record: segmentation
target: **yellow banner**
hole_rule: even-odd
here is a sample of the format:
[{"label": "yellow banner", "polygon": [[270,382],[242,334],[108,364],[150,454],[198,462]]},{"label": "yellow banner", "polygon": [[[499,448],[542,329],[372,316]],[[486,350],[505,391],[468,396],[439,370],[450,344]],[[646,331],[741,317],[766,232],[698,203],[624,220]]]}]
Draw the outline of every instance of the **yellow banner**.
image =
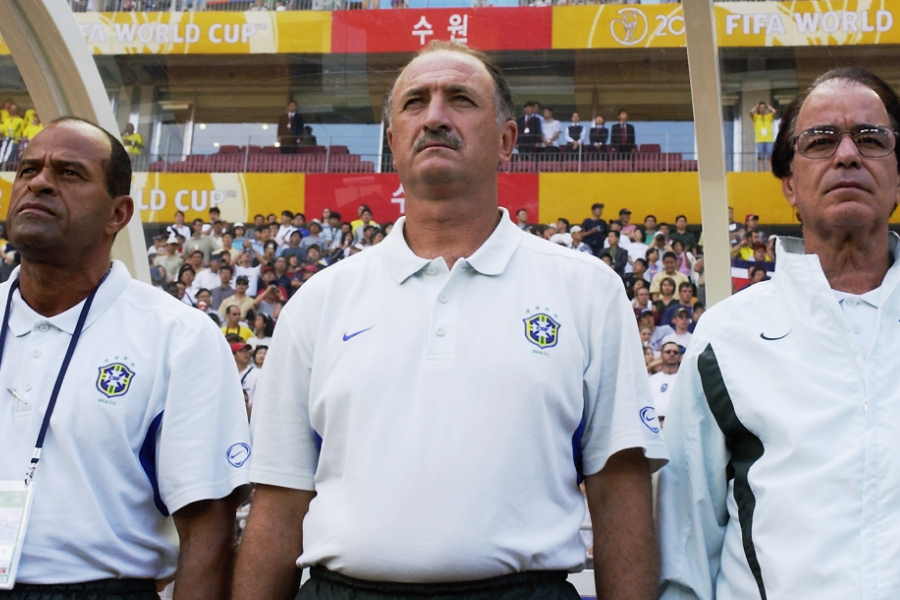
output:
[{"label": "yellow banner", "polygon": [[[331,12],[321,11],[173,12],[158,12],[76,13],[75,18],[92,53],[106,55],[139,54],[262,54],[287,53],[326,53],[331,51]],[[8,48],[0,41],[0,53],[9,54]]]},{"label": "yellow banner", "polygon": [[[891,44],[900,43],[900,25],[896,18],[900,10],[900,0],[794,0],[755,2],[715,2],[714,7],[718,45],[724,47],[824,46]],[[684,15],[680,4],[641,5],[606,5],[591,6],[562,6],[553,8],[553,48],[658,48],[685,46]]]},{"label": "yellow banner", "polygon": [[207,219],[209,209],[215,206],[220,209],[222,219],[231,222],[245,222],[257,214],[279,214],[283,210],[302,211],[305,204],[305,175],[300,173],[269,174],[253,173],[134,173],[132,185],[132,196],[144,222],[170,222],[174,220],[174,213],[179,210],[184,211],[187,221],[197,218]]}]

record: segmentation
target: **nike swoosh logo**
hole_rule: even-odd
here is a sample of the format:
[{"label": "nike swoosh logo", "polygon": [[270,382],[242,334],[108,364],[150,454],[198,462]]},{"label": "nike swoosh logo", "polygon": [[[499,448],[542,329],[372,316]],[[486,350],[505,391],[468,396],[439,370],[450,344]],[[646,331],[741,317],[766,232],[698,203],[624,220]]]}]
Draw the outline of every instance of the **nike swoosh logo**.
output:
[{"label": "nike swoosh logo", "polygon": [[769,341],[774,341],[782,339],[786,337],[791,333],[790,329],[788,332],[781,336],[775,337],[771,337],[767,336],[763,333],[760,333],[760,335],[761,339]]},{"label": "nike swoosh logo", "polygon": [[345,343],[354,337],[370,330],[375,326],[371,326],[366,328],[365,328],[349,334],[344,333],[342,339]]}]

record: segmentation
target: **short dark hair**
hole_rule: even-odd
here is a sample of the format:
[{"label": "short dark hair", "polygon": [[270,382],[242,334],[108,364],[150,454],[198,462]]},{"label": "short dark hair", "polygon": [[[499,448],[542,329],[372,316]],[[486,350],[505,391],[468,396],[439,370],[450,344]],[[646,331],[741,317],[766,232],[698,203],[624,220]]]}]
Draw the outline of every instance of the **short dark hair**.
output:
[{"label": "short dark hair", "polygon": [[292,219],[294,218],[294,214],[292,211],[288,210],[283,210],[281,214],[282,216],[286,216]]},{"label": "short dark hair", "polygon": [[610,229],[607,234],[608,235],[612,234],[615,235],[616,238],[619,239],[621,238],[621,234],[620,231],[612,229]]},{"label": "short dark hair", "polygon": [[679,219],[685,219],[686,222],[687,220],[687,219],[686,215],[682,214],[680,214],[676,216],[675,219],[676,223]]},{"label": "short dark hair", "polygon": [[[875,92],[883,103],[891,122],[892,129],[896,130],[900,124],[900,100],[894,90],[883,80],[868,70],[858,67],[839,67],[828,71],[816,78],[810,86],[793,100],[785,110],[781,118],[780,128],[775,141],[771,159],[772,171],[775,177],[781,179],[791,175],[791,164],[794,157],[794,140],[796,119],[807,97],[820,85],[832,80],[839,80],[864,86]],[[900,173],[900,145],[895,143],[894,153],[897,160],[897,168]]]},{"label": "short dark hair", "polygon": [[224,270],[227,270],[234,274],[234,267],[229,264],[225,264],[220,267],[220,272]]},{"label": "short dark hair", "polygon": [[200,294],[204,292],[209,293],[211,294],[211,290],[210,290],[207,288],[199,288],[196,293],[195,296]]},{"label": "short dark hair", "polygon": [[679,291],[684,288],[689,288],[693,291],[693,287],[694,287],[692,283],[688,281],[682,281],[678,286]]},{"label": "short dark hair", "polygon": [[339,212],[335,211],[331,211],[329,218],[335,218],[339,220],[340,222],[341,218],[341,214]]},{"label": "short dark hair", "polygon": [[662,259],[664,260],[671,257],[673,260],[677,260],[677,257],[675,253],[671,251],[667,251],[663,254]]},{"label": "short dark hair", "polygon": [[104,133],[111,146],[110,156],[104,167],[105,171],[107,191],[112,198],[129,195],[131,187],[132,169],[130,156],[118,138],[102,127],[86,119],[74,116],[62,116],[50,122],[47,126],[69,122],[78,122],[87,124]]},{"label": "short dark hair", "polygon": [[648,265],[647,260],[644,258],[638,258],[633,261],[635,263],[633,264],[641,263],[646,268]]},{"label": "short dark hair", "polygon": [[604,204],[598,202],[591,205],[591,211],[592,211],[599,208],[601,209],[604,208]]}]

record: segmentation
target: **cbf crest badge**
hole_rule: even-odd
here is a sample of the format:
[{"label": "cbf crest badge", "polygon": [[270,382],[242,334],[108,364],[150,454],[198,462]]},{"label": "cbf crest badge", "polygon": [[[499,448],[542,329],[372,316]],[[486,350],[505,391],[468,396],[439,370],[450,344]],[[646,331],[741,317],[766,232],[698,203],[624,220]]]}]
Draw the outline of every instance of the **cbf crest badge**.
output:
[{"label": "cbf crest badge", "polygon": [[98,368],[98,376],[96,384],[97,389],[108,398],[121,397],[127,393],[135,375],[134,371],[122,362],[113,362]]},{"label": "cbf crest badge", "polygon": [[543,350],[557,346],[561,324],[547,312],[537,312],[526,317],[523,320],[525,331],[525,336],[528,341]]}]

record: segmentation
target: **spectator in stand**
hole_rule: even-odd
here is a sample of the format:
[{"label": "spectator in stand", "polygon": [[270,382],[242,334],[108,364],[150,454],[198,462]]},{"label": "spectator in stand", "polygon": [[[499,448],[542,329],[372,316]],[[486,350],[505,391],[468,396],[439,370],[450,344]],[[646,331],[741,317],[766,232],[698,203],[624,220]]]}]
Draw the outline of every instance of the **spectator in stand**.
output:
[{"label": "spectator in stand", "polygon": [[662,271],[662,262],[660,258],[660,252],[655,248],[651,247],[646,250],[645,259],[648,265],[647,276],[651,282],[658,273]]},{"label": "spectator in stand", "polygon": [[607,235],[607,242],[608,246],[603,250],[602,256],[609,256],[613,270],[621,277],[624,276],[624,271],[625,267],[628,263],[628,252],[619,245],[620,239],[620,232],[616,230],[610,230]]},{"label": "spectator in stand", "polygon": [[665,325],[671,325],[676,311],[683,308],[688,310],[691,315],[695,301],[693,284],[689,282],[683,282],[678,285],[678,290],[677,303],[670,306],[663,312],[660,320],[660,324]]},{"label": "spectator in stand", "polygon": [[687,230],[688,221],[685,215],[679,214],[675,220],[675,230],[669,234],[669,239],[673,241],[680,240],[683,244],[685,249],[690,250],[697,244],[697,237],[691,232]]},{"label": "spectator in stand", "polygon": [[317,139],[313,132],[312,127],[307,125],[303,127],[303,131],[300,136],[299,141],[300,146],[317,146]]},{"label": "spectator in stand", "polygon": [[642,287],[636,291],[632,303],[632,308],[634,309],[636,318],[637,318],[645,311],[654,311],[654,305],[650,297],[649,291],[646,287]]},{"label": "spectator in stand", "polygon": [[666,234],[662,231],[658,231],[655,235],[651,246],[659,251],[661,256],[667,252],[671,250],[667,242]]},{"label": "spectator in stand", "polygon": [[262,267],[269,266],[272,264],[277,255],[278,245],[274,240],[269,240],[264,244],[264,248],[262,256],[257,257],[258,264]]},{"label": "spectator in stand", "polygon": [[744,231],[740,238],[740,241],[738,245],[732,247],[730,251],[732,259],[733,260],[751,261],[753,259],[752,232]]},{"label": "spectator in stand", "polygon": [[167,281],[171,282],[177,280],[178,272],[182,265],[183,261],[179,248],[178,239],[174,234],[170,234],[169,238],[167,239],[164,252],[160,255],[159,252],[154,260],[154,264],[162,267],[165,269]]},{"label": "spectator in stand", "polygon": [[321,224],[317,221],[314,220],[309,223],[309,234],[302,239],[300,246],[304,251],[304,257],[300,257],[305,259],[305,254],[309,247],[316,245],[321,249],[327,242],[321,237],[322,228]]},{"label": "spectator in stand", "polygon": [[26,112],[26,124],[23,130],[22,139],[23,137],[23,148],[39,133],[45,128],[36,112],[33,114],[30,122],[27,117],[28,112],[33,112],[33,108]]},{"label": "spectator in stand", "polygon": [[748,232],[750,232],[754,239],[765,243],[767,241],[768,237],[763,231],[759,229],[759,223],[760,219],[759,215],[753,214],[748,214],[745,218],[745,227]]},{"label": "spectator in stand", "polygon": [[746,287],[769,279],[768,274],[765,268],[760,266],[752,266],[749,271],[749,281]]},{"label": "spectator in stand", "polygon": [[589,141],[590,145],[594,150],[601,151],[607,147],[609,138],[609,130],[606,126],[604,117],[601,115],[596,115],[589,133]]},{"label": "spectator in stand", "polygon": [[516,211],[516,224],[519,229],[524,230],[528,230],[530,226],[528,222],[528,214],[526,208],[521,208]]},{"label": "spectator in stand", "polygon": [[210,290],[219,285],[220,280],[218,272],[222,264],[223,251],[219,251],[211,255],[208,266],[197,271],[195,279],[195,284],[197,288],[203,287]]},{"label": "spectator in stand", "polygon": [[18,153],[18,148],[25,126],[24,118],[18,114],[18,106],[11,102],[8,108],[6,117],[0,123],[0,165],[13,162],[17,159]]},{"label": "spectator in stand", "polygon": [[284,290],[286,292],[288,292],[290,287],[290,279],[288,275],[288,265],[286,257],[277,257],[273,264],[273,269],[275,277],[274,283]]},{"label": "spectator in stand", "polygon": [[630,242],[627,247],[629,255],[629,260],[632,266],[637,259],[646,259],[646,254],[648,247],[644,242],[644,234],[641,227],[637,226],[628,235]]},{"label": "spectator in stand", "polygon": [[592,216],[584,220],[582,224],[583,240],[591,248],[594,255],[599,257],[603,250],[609,228],[607,222],[602,217],[604,206],[602,203],[594,203],[591,207]]},{"label": "spectator in stand", "polygon": [[241,251],[244,246],[245,235],[246,233],[246,229],[243,223],[235,223],[232,229],[233,238],[232,247],[234,250]]},{"label": "spectator in stand", "polygon": [[569,234],[571,226],[569,220],[563,217],[559,217],[556,222],[556,227],[557,233],[564,233]]},{"label": "spectator in stand", "polygon": [[658,231],[657,220],[656,215],[650,214],[645,216],[644,221],[644,243],[648,245],[652,244]]},{"label": "spectator in stand", "polygon": [[544,119],[541,127],[542,131],[542,141],[544,147],[555,148],[559,143],[562,130],[561,123],[554,118],[553,112],[550,107],[545,107],[543,110]]},{"label": "spectator in stand", "polygon": [[533,101],[529,101],[524,104],[523,113],[516,121],[518,129],[517,146],[519,153],[525,153],[534,152],[536,147],[542,142],[543,138],[542,124],[541,120],[535,112],[538,103]]},{"label": "spectator in stand", "polygon": [[221,321],[217,311],[210,306],[211,298],[211,293],[209,289],[205,288],[199,288],[196,295],[196,308],[205,313],[219,328],[221,325]]},{"label": "spectator in stand", "polygon": [[773,259],[767,245],[761,242],[754,242],[752,245],[753,254],[752,261],[759,263],[772,263]]},{"label": "spectator in stand", "polygon": [[220,265],[233,265],[236,259],[241,253],[233,248],[233,239],[231,233],[226,232],[223,236],[223,249],[214,254],[219,255]]},{"label": "spectator in stand", "polygon": [[290,235],[293,231],[297,230],[292,223],[295,214],[289,210],[284,210],[281,214],[281,223],[274,238],[278,245],[281,246],[285,245]]},{"label": "spectator in stand", "polygon": [[657,318],[657,324],[661,324],[660,322],[667,309],[677,304],[677,299],[676,295],[677,285],[673,278],[669,277],[663,277],[659,283],[658,291],[654,292],[651,286],[651,296],[654,300],[655,311]]},{"label": "spectator in stand", "polygon": [[280,148],[280,152],[286,154],[296,153],[299,138],[303,130],[303,119],[297,110],[297,106],[294,101],[290,101],[287,105],[286,110],[279,116],[277,128],[277,136]]},{"label": "spectator in stand", "polygon": [[184,251],[187,254],[195,250],[200,250],[203,254],[203,260],[204,264],[208,261],[214,248],[212,239],[208,236],[203,234],[203,223],[202,219],[197,218],[192,221],[191,228],[191,236],[185,240]]},{"label": "spectator in stand", "polygon": [[677,268],[677,258],[674,252],[668,251],[663,254],[662,264],[663,262],[663,270],[655,275],[652,280],[650,287],[651,295],[660,293],[660,285],[663,279],[668,278],[673,279],[672,294],[675,294],[675,286],[683,282],[689,282],[688,277],[682,273]]},{"label": "spectator in stand", "polygon": [[254,349],[252,354],[253,358],[253,362],[257,369],[262,369],[264,365],[265,358],[267,353],[268,347],[267,345],[257,345]]},{"label": "spectator in stand", "polygon": [[693,272],[693,268],[695,260],[693,255],[685,249],[685,246],[679,238],[671,242],[672,252],[676,255],[677,270],[689,278],[691,278]]},{"label": "spectator in stand", "polygon": [[681,307],[676,310],[672,320],[672,326],[675,330],[663,339],[663,344],[670,341],[674,341],[684,348],[687,348],[692,335],[689,330],[691,322],[689,309]]},{"label": "spectator in stand", "polygon": [[578,112],[573,112],[569,123],[565,129],[564,143],[569,150],[576,151],[580,149],[583,144],[587,143],[588,135],[588,129],[582,121]]},{"label": "spectator in stand", "polygon": [[239,256],[238,263],[235,267],[235,275],[239,278],[244,276],[244,280],[250,282],[246,292],[250,296],[256,296],[258,283],[261,268],[259,264],[253,265],[253,259],[249,253],[245,252]]},{"label": "spectator in stand", "polygon": [[185,264],[180,269],[178,275],[178,282],[184,285],[184,294],[181,298],[182,302],[191,306],[196,306],[196,298],[195,296],[197,288],[194,284],[196,273],[195,269],[190,264]]},{"label": "spectator in stand", "polygon": [[[272,317],[276,303],[282,302],[281,291],[275,283],[267,283],[254,300],[254,311],[258,314],[263,314]],[[273,274],[270,270],[266,274]]]},{"label": "spectator in stand", "polygon": [[361,216],[363,211],[369,210],[371,214],[371,209],[366,205],[362,204],[357,207],[357,218],[350,222],[350,232],[354,231],[358,226],[362,224],[362,220]]},{"label": "spectator in stand", "polygon": [[203,256],[201,251],[197,250],[193,250],[193,251],[185,253],[184,264],[190,266],[194,269],[195,275],[202,269],[203,261]]},{"label": "spectator in stand", "polygon": [[235,289],[231,286],[231,281],[233,277],[233,267],[229,265],[223,265],[219,268],[218,275],[219,281],[217,286],[211,288],[211,293],[210,308],[218,311],[223,300],[233,295]]},{"label": "spectator in stand", "polygon": [[650,280],[647,273],[647,261],[643,258],[636,258],[632,264],[632,272],[625,275],[623,279],[627,292],[633,294],[635,283],[639,282],[643,282],[649,293],[649,286]]},{"label": "spectator in stand", "polygon": [[251,345],[254,349],[260,345],[270,345],[274,329],[275,323],[271,317],[261,312],[257,312],[254,317],[253,335],[247,339],[247,343]]},{"label": "spectator in stand", "polygon": [[301,247],[302,237],[300,231],[295,229],[291,233],[288,240],[288,245],[279,249],[278,256],[283,257],[288,259],[292,256],[296,256],[298,261],[302,261],[306,253],[306,248]]},{"label": "spectator in stand", "polygon": [[575,225],[570,228],[570,232],[572,240],[570,248],[579,252],[594,253],[590,246],[583,242],[583,231],[581,226]]},{"label": "spectator in stand", "polygon": [[245,319],[248,311],[254,306],[254,302],[253,298],[247,295],[249,284],[247,275],[238,275],[235,280],[235,288],[233,294],[223,299],[219,306],[219,313],[222,317],[226,316],[228,309],[232,306],[239,307],[239,319]]},{"label": "spectator in stand", "polygon": [[626,207],[619,210],[619,221],[621,225],[621,234],[628,236],[630,242],[630,234],[636,229],[636,225],[630,222],[632,211]]},{"label": "spectator in stand", "polygon": [[775,130],[774,123],[776,112],[774,108],[765,101],[761,101],[750,111],[750,115],[754,129],[754,138],[756,146],[757,165],[759,171],[764,171],[768,170],[768,162],[772,154],[772,150],[775,137]]},{"label": "spectator in stand", "polygon": [[650,376],[650,384],[656,415],[663,427],[670,402],[671,390],[673,388],[684,350],[677,342],[669,341],[663,343],[660,351],[661,359],[660,371]]},{"label": "spectator in stand", "polygon": [[130,122],[126,124],[125,129],[122,133],[122,142],[127,151],[132,157],[139,156],[143,153],[144,143],[142,135],[135,130],[135,126]]},{"label": "spectator in stand", "polygon": [[235,363],[244,396],[248,414],[251,410],[259,372],[253,363],[252,358],[252,347],[247,342],[232,342],[230,345],[235,361]]},{"label": "spectator in stand", "polygon": [[[359,242],[363,240],[365,231],[367,227],[376,227],[379,225],[371,218],[373,217],[371,209],[365,208],[360,215],[360,221],[359,225],[355,226],[353,230],[355,242]],[[371,232],[368,239],[371,240]]]},{"label": "spectator in stand", "polygon": [[341,217],[340,213],[329,211],[328,217],[323,217],[322,231],[320,235],[324,242],[327,251],[331,251],[340,245],[340,221]]},{"label": "spectator in stand", "polygon": [[253,335],[251,330],[244,324],[240,308],[236,305],[232,305],[227,308],[224,314],[225,322],[221,329],[224,335],[236,335],[245,341]]},{"label": "spectator in stand", "polygon": [[317,272],[326,266],[328,264],[322,259],[320,246],[313,245],[308,248],[306,257],[301,264],[301,269],[309,273],[313,273]]},{"label": "spectator in stand", "polygon": [[629,153],[634,151],[636,144],[635,129],[633,125],[628,122],[628,113],[623,109],[618,112],[618,122],[612,125],[610,137],[610,145],[614,147],[616,152],[621,153]]}]

